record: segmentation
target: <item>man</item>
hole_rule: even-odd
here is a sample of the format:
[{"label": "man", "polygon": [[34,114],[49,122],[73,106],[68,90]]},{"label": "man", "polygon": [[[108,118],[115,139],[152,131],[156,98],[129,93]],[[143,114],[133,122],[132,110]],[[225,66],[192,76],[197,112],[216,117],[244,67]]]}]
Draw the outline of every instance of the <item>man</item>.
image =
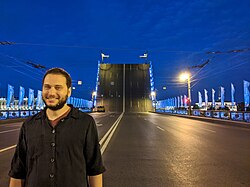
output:
[{"label": "man", "polygon": [[18,142],[14,156],[11,165],[11,169],[9,173],[10,179],[10,187],[87,187],[102,187],[102,174],[105,170],[102,161],[95,122],[91,116],[79,111],[71,105],[66,104],[67,99],[71,94],[71,77],[66,71],[60,68],[52,68],[46,72],[43,78],[42,96],[46,107],[43,111],[27,119],[23,124],[21,128]]}]

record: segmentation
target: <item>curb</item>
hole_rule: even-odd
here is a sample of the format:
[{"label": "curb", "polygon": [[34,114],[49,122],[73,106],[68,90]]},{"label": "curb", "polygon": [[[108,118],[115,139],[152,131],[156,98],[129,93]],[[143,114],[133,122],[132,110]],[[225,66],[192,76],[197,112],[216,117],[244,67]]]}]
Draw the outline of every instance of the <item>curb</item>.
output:
[{"label": "curb", "polygon": [[174,114],[159,112],[151,112],[153,113],[167,115],[179,117],[192,119],[197,120],[209,122],[217,124],[219,124],[233,126],[239,127],[248,128],[250,129],[250,123],[246,122],[239,121],[235,121],[222,119],[210,118],[198,116],[194,116],[182,115]]}]

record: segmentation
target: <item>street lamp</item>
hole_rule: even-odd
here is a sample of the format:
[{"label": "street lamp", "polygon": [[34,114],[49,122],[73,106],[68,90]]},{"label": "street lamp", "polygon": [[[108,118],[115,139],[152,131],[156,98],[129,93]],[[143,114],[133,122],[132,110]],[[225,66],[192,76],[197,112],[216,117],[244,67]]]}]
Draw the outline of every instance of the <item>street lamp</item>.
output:
[{"label": "street lamp", "polygon": [[82,81],[80,80],[78,80],[77,83],[77,85],[82,85]]},{"label": "street lamp", "polygon": [[188,87],[188,102],[189,100],[188,107],[188,114],[191,115],[191,88],[190,83],[191,81],[190,80],[191,76],[190,78],[190,73],[184,72],[186,73],[182,73],[180,76],[180,80],[182,81],[186,81],[187,79]]}]

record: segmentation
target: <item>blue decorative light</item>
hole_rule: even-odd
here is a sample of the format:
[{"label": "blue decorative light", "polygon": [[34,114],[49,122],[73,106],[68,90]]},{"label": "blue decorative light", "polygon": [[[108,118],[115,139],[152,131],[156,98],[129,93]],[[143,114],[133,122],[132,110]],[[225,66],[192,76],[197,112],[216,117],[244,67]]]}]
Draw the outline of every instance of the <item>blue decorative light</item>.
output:
[{"label": "blue decorative light", "polygon": [[[151,90],[150,88],[151,92],[154,91],[155,91],[154,85],[154,81],[153,74],[152,62],[150,61],[149,73],[150,77],[150,82]],[[154,100],[155,98],[151,96],[151,100]]]}]

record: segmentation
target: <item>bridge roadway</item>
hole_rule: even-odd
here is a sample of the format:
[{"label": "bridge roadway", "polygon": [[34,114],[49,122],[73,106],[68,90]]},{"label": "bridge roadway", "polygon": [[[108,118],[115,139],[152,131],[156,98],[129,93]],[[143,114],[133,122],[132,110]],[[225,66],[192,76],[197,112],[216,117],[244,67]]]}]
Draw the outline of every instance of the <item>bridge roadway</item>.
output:
[{"label": "bridge roadway", "polygon": [[[104,187],[147,187],[186,186],[245,186],[250,186],[250,129],[207,122],[173,116],[150,113],[125,113],[107,147],[103,155],[104,162],[107,169],[104,175]],[[0,151],[16,143],[21,123],[0,124]],[[95,113],[91,114],[96,119],[100,140],[116,120],[120,114],[112,113]],[[7,175],[14,149],[0,152],[0,187],[8,187],[8,179]]]}]

